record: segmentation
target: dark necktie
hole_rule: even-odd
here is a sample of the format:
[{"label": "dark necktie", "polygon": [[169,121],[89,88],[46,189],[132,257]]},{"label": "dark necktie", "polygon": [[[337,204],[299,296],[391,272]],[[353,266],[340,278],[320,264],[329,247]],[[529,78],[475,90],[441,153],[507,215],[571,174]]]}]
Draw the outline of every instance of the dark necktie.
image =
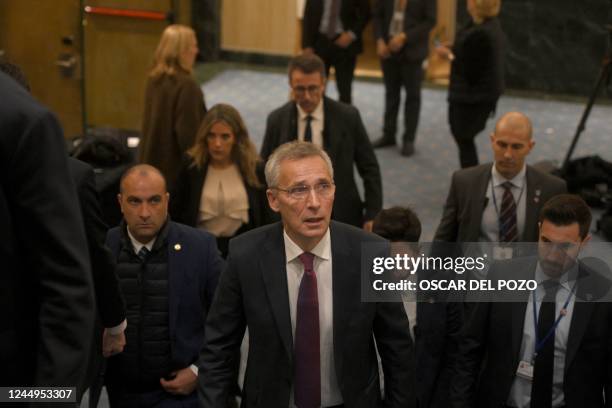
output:
[{"label": "dark necktie", "polygon": [[312,115],[307,115],[305,119],[306,121],[306,125],[304,135],[304,141],[307,142],[312,142],[312,130],[311,123],[313,119]]},{"label": "dark necktie", "polygon": [[326,34],[329,39],[333,39],[336,35],[337,22],[340,10],[341,0],[330,0],[331,4],[330,14],[328,22],[327,30]]},{"label": "dark necktie", "polygon": [[[554,360],[554,352],[555,336],[553,332],[538,352],[535,359],[534,368],[534,376],[532,386],[530,408],[552,408],[552,391]],[[555,321],[556,295],[559,288],[559,281],[551,280],[547,280],[542,283],[546,292],[540,307],[537,325],[537,341],[541,343],[553,326]]]},{"label": "dark necktie", "polygon": [[321,387],[320,372],[320,348],[319,325],[319,309],[318,302],[317,281],[313,266],[314,255],[306,252],[298,256],[304,267],[304,273],[300,285],[297,306],[295,337],[295,384],[294,391],[296,408],[317,408],[321,406],[320,391]]},{"label": "dark necktie", "polygon": [[140,259],[140,260],[144,262],[150,251],[144,246],[138,251],[137,255]]},{"label": "dark necktie", "polygon": [[518,238],[516,206],[512,192],[512,183],[508,181],[502,184],[504,191],[501,205],[500,216],[500,242],[516,242]]}]

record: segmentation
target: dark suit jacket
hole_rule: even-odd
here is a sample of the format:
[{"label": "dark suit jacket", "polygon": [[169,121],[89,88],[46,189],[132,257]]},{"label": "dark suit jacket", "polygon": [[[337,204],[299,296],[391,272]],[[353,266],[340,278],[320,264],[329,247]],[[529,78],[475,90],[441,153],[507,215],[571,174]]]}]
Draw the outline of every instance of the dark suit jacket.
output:
[{"label": "dark suit jacket", "polygon": [[2,264],[0,281],[0,384],[26,386],[74,386],[80,383],[89,353],[94,319],[93,288],[84,229],[78,205],[76,191],[68,169],[65,146],[61,128],[55,116],[33,98],[12,79],[0,73],[0,201],[0,257]]},{"label": "dark suit jacket", "polygon": [[[399,54],[401,58],[410,61],[421,62],[428,55],[429,35],[430,31],[436,23],[436,0],[408,0],[404,14],[403,31],[406,35],[406,42]],[[389,40],[389,28],[394,12],[394,6],[395,0],[376,0],[373,13],[373,26],[376,39],[382,39],[387,43]]]},{"label": "dark suit jacket", "polygon": [[459,335],[463,322],[463,308],[461,303],[455,302],[447,302],[441,297],[426,295],[426,298],[421,298],[417,304],[417,323],[414,329],[415,335],[416,376],[416,387],[419,407],[430,408],[447,408],[449,404],[449,387],[457,356]]},{"label": "dark suit jacket", "polygon": [[[228,265],[221,277],[217,293],[207,322],[206,337],[200,360],[200,400],[204,407],[223,408],[236,374],[228,362],[239,348],[247,325],[249,330],[249,353],[243,389],[243,407],[283,408],[288,407],[294,372],[293,338],[291,322],[282,224],[276,223],[246,233],[231,241]],[[334,358],[336,372],[345,407],[378,407],[380,402],[380,388],[374,338],[383,362],[386,396],[383,407],[409,407],[414,397],[412,344],[405,312],[399,303],[369,303],[361,301],[361,244],[385,242],[373,235],[340,223],[332,222],[330,227],[332,254]]]},{"label": "dark suit jacket", "polygon": [[[525,314],[529,294],[526,290],[517,302],[517,293],[501,292],[490,293],[499,300],[494,303],[477,303],[472,316],[465,327],[455,375],[451,384],[451,407],[456,408],[486,408],[503,406],[507,401],[519,362]],[[609,269],[605,275],[581,264],[572,319],[567,344],[565,359],[563,392],[564,390],[566,408],[588,408],[612,407],[612,374],[610,370],[612,366],[612,304],[608,302],[585,301],[592,296],[594,300],[610,288]],[[500,263],[491,278],[533,279],[537,262],[534,258],[516,258],[510,261]],[[604,405],[603,396],[605,391],[607,401]],[[508,297],[508,302],[502,302],[503,297]]]},{"label": "dark suit jacket", "polygon": [[[440,223],[433,241],[464,242],[475,242],[479,240],[482,215],[486,204],[486,194],[490,181],[492,164],[490,163],[456,171],[453,175],[450,188]],[[526,173],[526,218],[523,234],[519,241],[526,242],[536,242],[539,236],[537,223],[541,207],[552,197],[567,192],[565,181],[555,176],[540,171],[528,165]]]},{"label": "dark suit jacket", "polygon": [[[357,54],[363,50],[362,33],[370,17],[370,7],[369,0],[341,0],[340,19],[342,23],[344,31],[352,31],[356,36],[356,38],[347,49]],[[315,47],[315,46],[324,9],[324,0],[306,0],[302,25],[302,48]]]},{"label": "dark suit jacket", "polygon": [[495,18],[486,19],[482,24],[475,24],[471,21],[457,32],[453,52],[455,56],[451,66],[450,81],[448,95],[448,101],[458,103],[472,103],[495,102],[503,92],[505,84],[504,82],[506,42],[499,20]]},{"label": "dark suit jacket", "polygon": [[105,239],[108,229],[103,220],[95,184],[95,175],[92,167],[82,161],[72,158],[68,158],[69,167],[72,178],[76,184],[80,207],[83,218],[89,251],[95,292],[97,309],[102,323],[104,327],[115,327],[125,319],[125,304],[119,288],[115,267],[115,261],[113,255],[105,244]]},{"label": "dark suit jacket", "polygon": [[[206,178],[208,167],[200,168],[192,166],[192,161],[189,157],[184,157],[179,173],[178,182],[175,187],[170,199],[170,213],[174,221],[191,226],[196,228],[202,192]],[[262,188],[256,188],[244,183],[248,198],[249,210],[249,223],[240,228],[236,235],[240,233],[266,224],[270,222],[270,217],[265,190],[265,184],[261,177]]]},{"label": "dark suit jacket", "polygon": [[[168,252],[169,292],[169,329],[171,344],[172,361],[179,367],[185,367],[196,363],[204,336],[204,325],[215,291],[220,273],[224,264],[218,253],[215,239],[210,233],[173,222],[168,220],[167,247]],[[108,232],[107,243],[115,255],[119,255],[121,239],[120,227],[115,227]]]},{"label": "dark suit jacket", "polygon": [[[324,114],[323,147],[330,157],[334,168],[334,180],[336,184],[336,191],[332,217],[336,220],[360,227],[365,220],[372,220],[382,208],[382,184],[379,166],[358,110],[352,106],[338,102],[324,97]],[[296,104],[291,101],[274,111],[268,116],[266,130],[261,150],[262,159],[266,160],[278,146],[297,139],[298,125],[298,114]],[[354,178],[354,164],[364,182],[365,203],[362,202]]]}]

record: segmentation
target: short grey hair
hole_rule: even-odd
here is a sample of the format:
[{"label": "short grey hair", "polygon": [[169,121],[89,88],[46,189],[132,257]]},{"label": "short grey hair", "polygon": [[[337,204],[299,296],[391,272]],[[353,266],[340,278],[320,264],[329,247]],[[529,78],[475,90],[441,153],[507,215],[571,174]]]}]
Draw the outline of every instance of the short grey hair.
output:
[{"label": "short grey hair", "polygon": [[330,157],[323,149],[312,143],[299,141],[293,141],[279,146],[272,154],[269,158],[265,166],[265,176],[267,185],[271,188],[278,187],[278,183],[280,175],[280,165],[283,161],[290,160],[298,160],[310,157],[320,157],[325,163],[328,169],[330,176],[333,182],[334,175],[332,163]]}]

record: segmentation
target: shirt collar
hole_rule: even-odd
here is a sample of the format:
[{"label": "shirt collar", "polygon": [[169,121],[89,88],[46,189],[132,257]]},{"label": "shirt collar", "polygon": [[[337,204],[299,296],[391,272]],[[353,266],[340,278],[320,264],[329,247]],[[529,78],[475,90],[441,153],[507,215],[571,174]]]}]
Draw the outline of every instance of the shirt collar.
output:
[{"label": "shirt collar", "polygon": [[[323,237],[319,242],[310,252],[315,255],[315,256],[324,260],[329,260],[331,253],[331,247],[330,232],[328,227],[327,231]],[[284,229],[283,235],[285,247],[286,260],[287,264],[291,262],[300,256],[304,251],[290,238]]]},{"label": "shirt collar", "polygon": [[150,241],[144,244],[140,243],[132,234],[128,226],[126,226],[127,233],[136,254],[138,254],[138,253],[142,247],[146,247],[149,251],[151,251],[155,242],[157,237],[154,238]]},{"label": "shirt collar", "polygon": [[509,181],[516,187],[522,188],[525,182],[526,172],[526,165],[523,165],[523,167],[517,175],[513,178],[509,180],[504,177],[496,168],[495,162],[492,167],[492,174],[493,186],[496,187],[501,186],[504,182]]},{"label": "shirt collar", "polygon": [[322,121],[323,117],[323,102],[324,98],[322,97],[319,103],[313,112],[309,114],[307,113],[296,103],[299,119],[300,121],[304,121],[308,115],[312,116],[314,121]]}]

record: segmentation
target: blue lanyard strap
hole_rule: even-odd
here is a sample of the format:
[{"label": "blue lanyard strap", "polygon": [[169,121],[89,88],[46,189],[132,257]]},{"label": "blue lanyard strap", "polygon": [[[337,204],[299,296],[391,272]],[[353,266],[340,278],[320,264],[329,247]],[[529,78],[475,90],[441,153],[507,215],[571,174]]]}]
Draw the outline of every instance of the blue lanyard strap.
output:
[{"label": "blue lanyard strap", "polygon": [[566,314],[562,312],[567,309],[572,296],[574,293],[576,288],[576,284],[574,284],[555,322],[543,339],[538,340],[538,320],[536,304],[537,304],[537,299],[536,292],[537,288],[533,292],[533,309],[535,332],[535,347],[534,358],[543,347],[546,342],[554,333],[561,320]]}]

